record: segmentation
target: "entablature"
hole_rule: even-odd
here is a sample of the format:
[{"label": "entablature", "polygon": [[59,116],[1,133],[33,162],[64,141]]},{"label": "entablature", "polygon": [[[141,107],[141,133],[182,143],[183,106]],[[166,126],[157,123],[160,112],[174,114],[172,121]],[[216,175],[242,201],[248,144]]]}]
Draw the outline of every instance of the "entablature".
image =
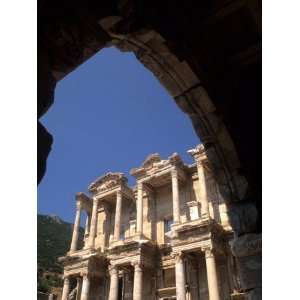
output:
[{"label": "entablature", "polygon": [[64,277],[71,276],[77,276],[83,274],[89,274],[96,277],[104,277],[106,268],[107,262],[106,258],[98,253],[91,253],[88,255],[84,255],[68,256],[59,258],[59,261],[63,263],[64,267]]},{"label": "entablature", "polygon": [[214,220],[208,219],[206,221],[188,222],[193,224],[189,225],[191,226],[182,224],[176,228],[172,228],[175,232],[174,236],[171,241],[171,245],[174,252],[181,251],[190,252],[199,250],[204,251],[204,249],[208,247],[216,249],[220,254],[226,253],[225,245],[227,238],[227,233],[223,230],[222,226],[217,223]]},{"label": "entablature", "polygon": [[76,194],[76,201],[80,206],[83,209],[88,213],[91,213],[92,209],[92,199],[82,192],[80,192]]},{"label": "entablature", "polygon": [[139,264],[147,268],[153,268],[155,263],[155,246],[149,241],[142,243],[139,241],[132,241],[132,242],[112,248],[108,250],[107,257],[109,260],[111,265],[115,266],[122,267],[130,265]]},{"label": "entablature", "polygon": [[114,202],[115,200],[115,196],[119,191],[123,197],[129,200],[134,200],[134,194],[132,190],[128,186],[124,185],[117,185],[106,190],[98,193],[93,198],[99,200],[100,204],[102,202],[109,202],[107,203]]}]

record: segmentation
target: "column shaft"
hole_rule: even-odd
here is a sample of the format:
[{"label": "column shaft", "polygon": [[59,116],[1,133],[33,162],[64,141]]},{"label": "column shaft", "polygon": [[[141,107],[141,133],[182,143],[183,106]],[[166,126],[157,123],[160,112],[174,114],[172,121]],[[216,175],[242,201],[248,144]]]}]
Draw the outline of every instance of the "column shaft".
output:
[{"label": "column shaft", "polygon": [[87,213],[85,227],[85,235],[88,235],[89,234],[90,226],[90,215],[91,214]]},{"label": "column shaft", "polygon": [[207,195],[207,190],[205,177],[205,173],[203,165],[200,161],[197,161],[197,167],[199,186],[199,195],[201,203],[201,215],[208,216],[209,216],[209,205]]},{"label": "column shaft", "polygon": [[95,244],[95,240],[97,225],[97,217],[98,203],[98,199],[94,199],[93,202],[92,214],[91,221],[89,237],[89,241],[88,243],[89,247],[93,248]]},{"label": "column shaft", "polygon": [[143,271],[141,265],[137,264],[136,264],[134,266],[134,271],[133,296],[133,300],[141,300],[143,299],[142,294],[143,296],[142,290],[143,292]]},{"label": "column shaft", "polygon": [[81,299],[79,300],[88,300],[89,296],[90,282],[89,276],[85,275],[84,274],[82,282]]},{"label": "column shaft", "polygon": [[76,296],[76,300],[81,300],[82,283],[82,279],[81,277],[77,277],[77,286],[76,290],[77,288]]},{"label": "column shaft", "polygon": [[176,169],[174,169],[171,171],[172,183],[172,188],[173,206],[173,217],[174,223],[180,223],[180,207],[179,196],[178,177],[178,173]]},{"label": "column shaft", "polygon": [[77,204],[76,215],[73,229],[72,240],[71,245],[70,252],[73,252],[77,250],[78,239],[80,224],[81,209],[80,204]]},{"label": "column shaft", "polygon": [[182,254],[180,254],[176,257],[175,270],[176,288],[176,299],[179,300],[186,300],[185,278],[184,262],[182,256]]},{"label": "column shaft", "polygon": [[116,197],[115,217],[114,232],[114,240],[119,240],[120,238],[121,225],[121,221],[122,203],[122,196],[121,191],[118,191]]},{"label": "column shaft", "polygon": [[143,185],[142,183],[138,183],[137,192],[137,200],[136,204],[137,216],[137,222],[136,231],[137,233],[142,235],[143,233]]},{"label": "column shaft", "polygon": [[87,213],[86,220],[85,229],[84,238],[85,236],[84,243],[84,247],[85,249],[89,247],[88,240],[89,242],[89,237],[90,227],[91,217],[89,213]]},{"label": "column shaft", "polygon": [[108,300],[117,300],[118,298],[118,271],[117,267],[112,267],[110,271],[110,285],[109,296]]},{"label": "column shaft", "polygon": [[215,259],[214,255],[211,249],[206,249],[205,252],[206,263],[207,275],[208,286],[209,294],[209,300],[218,300],[222,299],[220,297],[218,283],[217,273]]},{"label": "column shaft", "polygon": [[65,277],[64,279],[64,283],[63,287],[62,296],[61,300],[68,300],[68,298],[70,290],[70,281],[68,277]]}]

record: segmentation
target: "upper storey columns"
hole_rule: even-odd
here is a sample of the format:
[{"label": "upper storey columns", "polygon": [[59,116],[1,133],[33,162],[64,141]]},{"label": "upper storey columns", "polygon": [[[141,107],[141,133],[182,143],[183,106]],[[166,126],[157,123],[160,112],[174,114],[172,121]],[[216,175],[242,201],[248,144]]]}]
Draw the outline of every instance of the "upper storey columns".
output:
[{"label": "upper storey columns", "polygon": [[207,195],[207,190],[205,178],[204,168],[203,161],[202,163],[200,159],[198,162],[197,160],[197,168],[199,184],[199,196],[201,201],[202,211],[202,216],[209,216],[209,207]]},{"label": "upper storey columns", "polygon": [[121,221],[122,203],[122,195],[121,191],[117,191],[116,194],[116,199],[115,216],[114,233],[114,240],[116,241],[120,239],[121,225]]},{"label": "upper storey columns", "polygon": [[139,182],[137,186],[137,197],[136,206],[137,216],[136,221],[137,219],[136,230],[137,234],[143,235],[143,183]]},{"label": "upper storey columns", "polygon": [[97,221],[98,203],[98,198],[94,198],[93,201],[92,215],[91,220],[90,231],[89,236],[88,245],[90,248],[94,248],[95,244],[95,239],[97,227]]},{"label": "upper storey columns", "polygon": [[71,245],[70,249],[70,253],[72,253],[78,250],[78,243],[80,224],[81,214],[82,210],[86,210],[87,215],[89,215],[91,210],[91,201],[89,197],[82,193],[78,193],[76,196],[76,212],[73,230]]},{"label": "upper storey columns", "polygon": [[179,194],[178,175],[178,170],[175,168],[174,167],[171,171],[172,185],[172,190],[173,208],[173,219],[175,224],[178,223],[180,223],[180,205]]},{"label": "upper storey columns", "polygon": [[209,205],[208,201],[207,190],[205,174],[205,169],[204,164],[208,162],[207,157],[205,153],[205,150],[203,145],[199,145],[194,149],[189,150],[188,152],[194,159],[196,163],[197,167],[198,178],[199,184],[199,196],[201,203],[201,216],[204,217],[209,217]]},{"label": "upper storey columns", "polygon": [[79,233],[80,224],[81,210],[81,203],[82,202],[78,201],[76,203],[76,213],[74,225],[73,230],[71,245],[70,252],[73,252],[77,250],[78,239]]}]

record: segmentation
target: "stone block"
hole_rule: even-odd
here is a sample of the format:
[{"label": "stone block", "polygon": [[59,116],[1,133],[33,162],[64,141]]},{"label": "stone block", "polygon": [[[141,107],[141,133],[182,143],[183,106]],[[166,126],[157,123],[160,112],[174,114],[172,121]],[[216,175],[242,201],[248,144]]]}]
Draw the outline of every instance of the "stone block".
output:
[{"label": "stone block", "polygon": [[242,257],[240,257],[236,259],[239,273],[241,286],[243,290],[261,287],[262,279],[262,266],[261,257],[260,253],[255,255],[248,256]]}]

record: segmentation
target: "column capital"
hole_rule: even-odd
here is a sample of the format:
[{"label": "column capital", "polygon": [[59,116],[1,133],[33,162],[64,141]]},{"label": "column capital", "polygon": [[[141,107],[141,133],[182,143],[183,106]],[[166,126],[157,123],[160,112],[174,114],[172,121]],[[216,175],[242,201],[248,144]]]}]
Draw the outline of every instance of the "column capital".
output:
[{"label": "column capital", "polygon": [[132,263],[131,261],[131,265],[134,267],[135,271],[142,271],[143,267],[143,264],[141,262],[137,261],[133,261]]},{"label": "column capital", "polygon": [[112,276],[118,274],[118,266],[116,265],[109,265],[108,269],[110,276]]},{"label": "column capital", "polygon": [[172,256],[175,260],[175,263],[179,263],[179,262],[183,261],[184,256],[184,252],[180,251],[178,252],[172,253],[171,257]]},{"label": "column capital", "polygon": [[143,188],[143,182],[139,181],[137,183],[137,190],[142,190]]},{"label": "column capital", "polygon": [[80,274],[81,277],[85,277],[89,276],[87,272],[88,271],[84,271],[80,272]]},{"label": "column capital", "polygon": [[178,178],[178,169],[176,167],[172,167],[171,170],[171,177],[174,178]]},{"label": "column capital", "polygon": [[63,279],[65,282],[70,280],[70,275],[63,275]]},{"label": "column capital", "polygon": [[82,209],[82,205],[81,200],[76,200],[76,209],[77,211]]},{"label": "column capital", "polygon": [[205,258],[211,258],[215,256],[215,250],[211,247],[205,247],[203,248],[202,249],[202,250],[205,254]]},{"label": "column capital", "polygon": [[93,205],[98,205],[99,199],[100,198],[94,197],[93,198]]},{"label": "column capital", "polygon": [[200,163],[207,160],[206,150],[203,144],[199,144],[193,149],[191,149],[187,151],[194,159],[197,163]]}]

